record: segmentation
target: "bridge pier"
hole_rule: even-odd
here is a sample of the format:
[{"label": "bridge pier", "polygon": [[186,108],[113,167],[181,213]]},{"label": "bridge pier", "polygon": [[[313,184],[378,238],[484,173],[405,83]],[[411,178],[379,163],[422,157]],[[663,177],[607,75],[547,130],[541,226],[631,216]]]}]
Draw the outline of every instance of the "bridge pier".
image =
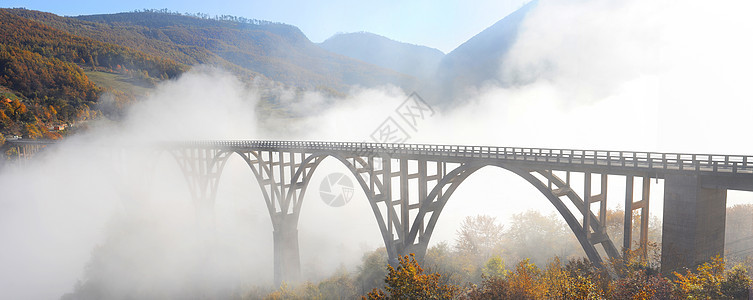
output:
[{"label": "bridge pier", "polygon": [[663,220],[661,265],[662,273],[667,274],[685,267],[692,267],[709,260],[711,256],[723,255],[724,251],[726,211],[726,189],[712,188],[703,188],[702,183],[702,178],[696,175],[680,175],[672,174],[665,177],[664,207]]},{"label": "bridge pier", "polygon": [[273,232],[274,246],[274,282],[277,287],[284,281],[289,283],[299,281],[301,276],[297,223],[297,219],[291,218],[278,217],[278,221]]}]

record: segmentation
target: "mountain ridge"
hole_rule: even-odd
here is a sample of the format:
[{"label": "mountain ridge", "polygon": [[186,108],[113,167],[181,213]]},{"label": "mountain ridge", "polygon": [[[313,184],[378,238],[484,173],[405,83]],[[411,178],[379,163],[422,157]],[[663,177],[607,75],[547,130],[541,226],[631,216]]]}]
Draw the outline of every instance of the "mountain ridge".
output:
[{"label": "mountain ridge", "polygon": [[[25,104],[33,115],[15,113],[19,109],[8,107],[0,109],[6,112],[0,131],[17,134],[24,125],[17,122],[36,123],[37,130],[54,122],[71,122],[88,109],[104,109],[96,100],[98,93],[111,92],[120,100],[116,110],[131,102],[134,95],[117,89],[135,83],[142,95],[144,88],[159,81],[176,77],[193,65],[205,64],[224,68],[247,82],[253,81],[262,87],[275,90],[279,87],[321,91],[329,95],[341,96],[354,86],[369,87],[392,85],[400,87],[406,92],[418,90],[430,102],[444,102],[458,98],[465,90],[500,78],[498,72],[503,57],[515,41],[518,29],[527,14],[536,4],[534,0],[469,39],[448,54],[430,47],[400,42],[373,33],[363,32],[337,34],[320,43],[313,43],[298,27],[288,24],[226,16],[210,18],[206,15],[189,15],[153,10],[68,17],[25,9],[0,9],[0,17],[5,18],[0,41],[0,77],[3,89],[0,99],[14,107]],[[58,76],[59,80],[47,78],[44,84],[34,78],[44,73],[46,67],[70,75]],[[56,117],[57,112],[69,102],[82,111],[74,112],[68,110],[63,118]],[[16,76],[24,70],[23,63],[33,68],[23,76]],[[87,78],[87,73],[97,79],[96,88]],[[86,89],[81,91],[65,85],[74,85]],[[85,95],[82,100],[70,95]],[[55,87],[48,90],[45,83]],[[111,86],[103,90],[103,85]]]},{"label": "mountain ridge", "polygon": [[401,42],[373,33],[361,31],[350,33],[339,33],[318,44],[321,47],[329,51],[350,57],[385,68],[390,69],[422,79],[428,79],[434,73],[439,62],[445,54],[437,49],[425,46]]},{"label": "mountain ridge", "polygon": [[502,63],[503,58],[516,41],[518,31],[520,26],[529,12],[538,5],[538,0],[533,0],[524,5],[519,9],[501,19],[472,37],[443,57],[438,67],[435,79],[435,84],[445,99],[449,96],[451,98],[463,94],[468,88],[477,88],[486,83],[491,82],[501,84],[498,73]]},{"label": "mountain ridge", "polygon": [[415,85],[415,79],[406,75],[323,50],[310,41],[297,27],[287,24],[263,21],[252,23],[201,18],[177,14],[150,11],[68,17],[60,17],[53,14],[23,10],[13,12],[71,33],[89,37],[101,41],[134,48],[146,53],[173,59],[184,64],[212,64],[233,70],[245,77],[262,77],[288,85],[311,89],[329,87],[342,92],[347,91],[353,84],[371,87],[386,84],[392,84],[405,87]]}]

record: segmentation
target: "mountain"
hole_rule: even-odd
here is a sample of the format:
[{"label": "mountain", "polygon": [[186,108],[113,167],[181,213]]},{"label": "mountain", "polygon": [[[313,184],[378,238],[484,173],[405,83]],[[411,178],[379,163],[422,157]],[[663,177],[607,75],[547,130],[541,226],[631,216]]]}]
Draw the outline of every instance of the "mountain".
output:
[{"label": "mountain", "polygon": [[[276,103],[275,87],[281,85],[298,90],[317,90],[332,95],[341,95],[353,86],[371,87],[392,84],[411,91],[418,81],[411,76],[324,50],[308,39],[297,27],[285,24],[227,16],[210,18],[206,15],[184,15],[163,10],[71,17],[63,17],[48,13],[23,9],[0,9],[0,80],[0,134],[21,135],[27,138],[58,138],[62,132],[48,128],[57,128],[100,116],[118,119],[128,105],[160,81],[177,77],[194,65],[203,64],[219,66],[232,72],[245,81],[254,80],[270,107]],[[99,96],[108,92],[115,101],[99,103]]]},{"label": "mountain", "polygon": [[210,61],[215,58],[212,53],[199,47],[183,46],[166,41],[155,34],[147,30],[134,31],[124,26],[113,26],[92,22],[83,21],[76,18],[59,16],[51,13],[22,9],[4,9],[7,13],[38,22],[73,35],[90,38],[105,43],[118,45],[155,56],[166,58],[182,64],[189,65]]},{"label": "mountain", "polygon": [[11,10],[12,12],[62,30],[104,42],[119,45],[189,65],[198,64],[220,65],[244,76],[255,77],[259,75],[284,84],[307,89],[322,88],[333,88],[340,91],[347,91],[352,85],[371,86],[390,84],[401,86],[411,86],[415,84],[415,78],[390,70],[382,68],[324,50],[312,42],[295,26],[279,23],[230,17],[214,18],[186,15],[161,11],[148,11],[82,16],[71,18],[61,17],[50,14],[24,10]]},{"label": "mountain", "polygon": [[[149,10],[124,13],[70,17],[23,9],[0,9],[0,94],[0,133],[33,137],[56,137],[45,129],[97,117],[102,113],[108,117],[116,117],[139,95],[146,94],[155,83],[178,76],[194,65],[201,64],[220,66],[234,73],[244,80],[252,80],[264,87],[283,85],[301,90],[318,90],[339,96],[354,86],[370,87],[391,84],[407,90],[418,90],[430,103],[455,98],[464,90],[498,78],[498,70],[502,59],[516,39],[518,29],[525,16],[535,4],[535,0],[475,36],[447,55],[436,49],[402,43],[370,33],[354,33],[337,35],[318,45],[312,42],[295,26],[279,23],[226,16],[211,18],[204,14],[188,15],[161,10]],[[106,105],[97,100],[105,92],[112,94],[115,100]],[[275,94],[270,92],[269,102],[275,104]]]},{"label": "mountain", "polygon": [[84,68],[92,72],[108,72],[115,73],[146,84],[152,84],[157,81],[175,77],[186,70],[185,66],[170,60],[152,56],[125,47],[100,42],[89,38],[77,36],[10,13],[6,10],[0,10],[0,61],[0,132],[5,134],[20,135],[30,138],[60,138],[60,133],[47,131],[48,127],[74,123],[97,115],[97,101],[103,90],[102,86],[97,86],[87,75]]},{"label": "mountain", "polygon": [[432,77],[439,63],[445,54],[439,50],[428,47],[399,42],[376,34],[364,32],[336,34],[318,45],[323,49],[385,68],[390,69],[419,78],[424,79]]},{"label": "mountain", "polygon": [[509,50],[516,40],[519,27],[531,9],[535,7],[538,1],[534,0],[517,10],[476,35],[446,55],[440,63],[436,75],[435,83],[441,92],[439,94],[446,98],[460,95],[468,88],[478,87],[486,82],[498,80],[499,70],[504,56]]}]

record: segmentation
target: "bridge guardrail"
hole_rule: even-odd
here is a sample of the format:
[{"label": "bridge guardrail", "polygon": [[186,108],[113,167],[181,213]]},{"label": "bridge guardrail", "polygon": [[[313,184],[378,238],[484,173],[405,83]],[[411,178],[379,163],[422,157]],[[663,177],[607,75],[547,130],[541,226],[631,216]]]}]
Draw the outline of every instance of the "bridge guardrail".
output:
[{"label": "bridge guardrail", "polygon": [[456,145],[418,144],[388,143],[352,142],[291,141],[201,141],[192,143],[197,146],[253,147],[268,150],[286,149],[291,150],[311,150],[352,151],[365,154],[382,153],[418,155],[439,155],[451,157],[474,158],[488,158],[540,162],[576,164],[587,165],[628,167],[653,169],[698,171],[753,174],[753,156],[708,154],[670,153],[627,151],[562,149],[517,147],[476,146]]},{"label": "bridge guardrail", "polygon": [[[350,151],[361,154],[378,154],[382,153],[416,155],[439,155],[447,157],[501,159],[508,160],[587,165],[625,167],[670,170],[753,174],[753,155],[694,154],[686,153],[670,153],[627,151],[563,149],[518,147],[477,146],[459,145],[417,144],[391,143],[349,142],[297,141],[232,140],[220,140],[218,141],[200,141],[166,142],[167,145],[174,145],[198,147],[221,147],[252,148],[266,150],[307,150]],[[26,141],[9,141],[8,144],[32,144],[36,142]],[[35,143],[51,144],[49,141],[40,141]]]}]

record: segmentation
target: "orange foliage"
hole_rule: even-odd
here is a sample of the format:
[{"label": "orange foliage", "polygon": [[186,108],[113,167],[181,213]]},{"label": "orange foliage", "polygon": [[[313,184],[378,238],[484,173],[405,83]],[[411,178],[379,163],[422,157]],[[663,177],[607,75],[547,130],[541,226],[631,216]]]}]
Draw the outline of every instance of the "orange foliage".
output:
[{"label": "orange foliage", "polygon": [[415,259],[414,254],[411,253],[410,256],[400,257],[398,269],[388,266],[388,274],[385,279],[386,287],[385,286],[386,293],[376,288],[363,299],[453,299],[458,292],[458,288],[456,286],[440,283],[441,275],[437,273],[424,273],[423,268],[419,265]]}]

